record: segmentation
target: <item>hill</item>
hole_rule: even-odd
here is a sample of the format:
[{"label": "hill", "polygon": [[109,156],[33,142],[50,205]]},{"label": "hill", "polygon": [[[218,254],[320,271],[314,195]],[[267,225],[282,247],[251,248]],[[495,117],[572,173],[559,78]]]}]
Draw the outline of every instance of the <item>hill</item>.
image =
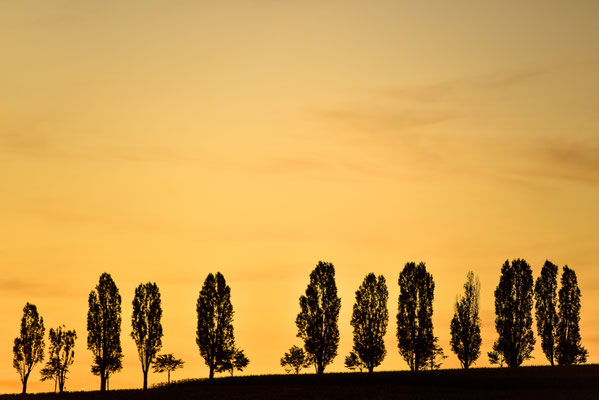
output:
[{"label": "hill", "polygon": [[320,375],[270,375],[218,378],[214,380],[191,380],[151,389],[145,392],[138,390],[121,390],[104,393],[96,392],[76,392],[57,395],[52,393],[25,395],[2,395],[0,399],[29,398],[33,400],[60,399],[72,400],[121,399],[163,400],[170,399],[238,399],[285,400],[308,399],[469,399],[532,399],[536,400],[555,399],[599,399],[599,364],[567,367],[523,367],[514,369],[502,368],[486,368],[482,369],[425,371],[414,373],[408,371],[364,373],[335,373]]}]

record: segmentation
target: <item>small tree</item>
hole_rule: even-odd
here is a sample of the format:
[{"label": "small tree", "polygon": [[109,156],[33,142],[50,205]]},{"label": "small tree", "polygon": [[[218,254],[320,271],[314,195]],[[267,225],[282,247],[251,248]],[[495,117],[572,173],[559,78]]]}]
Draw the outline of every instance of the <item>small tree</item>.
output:
[{"label": "small tree", "polygon": [[564,265],[561,280],[561,287],[559,291],[559,322],[557,328],[557,345],[555,351],[557,360],[559,365],[569,365],[585,363],[588,355],[587,350],[582,346],[579,326],[581,305],[580,300],[581,293],[577,283],[576,272]]},{"label": "small tree", "polygon": [[30,373],[35,365],[43,361],[44,353],[44,338],[45,330],[42,317],[38,315],[37,307],[31,303],[26,303],[21,321],[20,334],[14,341],[13,352],[14,356],[13,361],[13,366],[19,373],[22,384],[22,393],[26,393],[27,383]]},{"label": "small tree", "polygon": [[304,295],[300,297],[300,312],[295,320],[298,330],[297,336],[304,340],[304,347],[310,359],[314,361],[317,374],[323,373],[327,365],[331,363],[336,356],[339,340],[338,318],[341,304],[341,300],[337,295],[337,289],[335,281],[335,270],[333,264],[320,261],[310,275],[310,281]]},{"label": "small tree", "polygon": [[150,367],[156,355],[162,346],[161,339],[163,335],[161,320],[162,313],[160,293],[157,284],[149,282],[145,284],[141,284],[136,288],[133,303],[133,311],[131,323],[132,329],[131,335],[136,344],[139,358],[141,363],[143,376],[143,389],[147,390],[148,372]]},{"label": "small tree", "polygon": [[427,367],[431,370],[435,370],[440,369],[445,359],[449,357],[444,354],[444,353],[442,348],[438,345],[438,338],[434,339],[435,344],[433,352],[427,363]]},{"label": "small tree", "polygon": [[229,360],[235,349],[233,330],[233,309],[230,298],[230,288],[226,283],[224,276],[220,272],[215,275],[211,274],[208,275],[200,292],[196,308],[198,321],[196,342],[199,348],[200,353],[209,369],[209,379],[214,378],[214,372],[220,370]]},{"label": "small tree", "polygon": [[233,360],[231,372],[231,376],[233,376],[233,371],[234,369],[240,371],[241,371],[246,368],[249,364],[249,360],[246,356],[242,350],[237,349],[235,352]]},{"label": "small tree", "polygon": [[505,366],[504,365],[504,358],[502,353],[496,350],[494,345],[494,350],[490,352],[487,353],[490,364],[494,365],[498,365],[501,367]]},{"label": "small tree", "polygon": [[558,320],[557,311],[557,281],[558,267],[549,261],[545,261],[541,274],[537,279],[535,285],[534,292],[536,303],[536,309],[535,313],[537,326],[537,333],[541,340],[541,346],[544,353],[552,366],[554,365],[555,357],[555,343]]},{"label": "small tree", "polygon": [[[377,278],[374,273],[370,273],[365,278],[361,286],[356,292],[356,302],[354,305],[351,322],[354,338],[353,350],[349,357],[353,357],[352,355],[359,357],[360,362],[369,372],[373,371],[374,367],[379,366],[383,360],[386,354],[384,342],[389,316],[387,307],[388,293],[385,278],[381,275]],[[346,366],[348,366],[347,361],[346,357]]]},{"label": "small tree", "polygon": [[284,367],[287,373],[294,372],[297,376],[301,369],[309,367],[310,363],[307,356],[303,349],[295,345],[290,348],[289,352],[285,353],[280,362],[281,366]]},{"label": "small tree", "polygon": [[107,391],[110,374],[122,370],[122,351],[120,338],[121,326],[121,296],[110,274],[104,272],[100,277],[98,285],[89,295],[89,309],[87,319],[87,327],[88,331],[87,344],[88,349],[92,351],[94,358],[94,363],[91,369],[92,373],[100,376],[101,382],[100,391]]},{"label": "small tree", "polygon": [[233,376],[235,370],[241,371],[249,365],[249,359],[247,358],[242,350],[234,348],[221,362],[217,368],[215,372],[230,372],[231,376]]},{"label": "small tree", "polygon": [[345,367],[351,370],[356,370],[356,369],[362,372],[364,368],[368,368],[367,367],[355,351],[351,351],[350,354],[345,357],[345,361],[344,363]]},{"label": "small tree", "polygon": [[464,295],[457,298],[454,308],[454,315],[450,325],[451,331],[451,340],[450,342],[452,350],[457,356],[463,368],[467,369],[480,357],[480,349],[482,341],[480,330],[479,305],[480,289],[480,283],[471,270],[467,275],[467,280],[464,286]]},{"label": "small tree", "polygon": [[434,292],[434,283],[432,275],[426,271],[425,263],[421,263],[417,265],[413,262],[408,262],[399,276],[400,295],[398,300],[397,329],[398,344],[399,352],[407,363],[412,371],[417,371],[423,368],[434,354],[436,338],[433,333],[433,325],[432,320]]},{"label": "small tree", "polygon": [[153,365],[153,370],[158,373],[167,372],[168,380],[168,384],[170,384],[170,376],[171,372],[183,367],[184,361],[180,359],[175,358],[173,354],[169,352],[169,354],[158,355]]},{"label": "small tree", "polygon": [[494,345],[494,350],[501,354],[509,367],[516,367],[526,360],[532,358],[531,354],[535,341],[532,330],[533,285],[532,270],[525,260],[517,259],[511,262],[506,261],[502,267],[500,281],[495,291],[495,306],[496,316],[495,325],[499,336]]},{"label": "small tree", "polygon": [[45,367],[41,371],[41,380],[44,381],[52,379],[55,381],[55,393],[58,387],[61,394],[64,390],[64,386],[70,366],[74,363],[74,347],[77,336],[75,330],[67,330],[63,325],[55,330],[51,328],[49,332],[49,340],[50,340],[48,360]]}]

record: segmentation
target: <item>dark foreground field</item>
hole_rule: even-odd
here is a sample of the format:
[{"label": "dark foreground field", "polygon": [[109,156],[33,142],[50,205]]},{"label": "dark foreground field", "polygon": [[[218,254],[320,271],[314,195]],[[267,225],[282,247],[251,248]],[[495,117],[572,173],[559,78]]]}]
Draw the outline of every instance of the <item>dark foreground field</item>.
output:
[{"label": "dark foreground field", "polygon": [[78,400],[115,399],[146,399],[150,400],[183,399],[265,399],[369,399],[527,399],[534,400],[557,399],[599,399],[599,364],[569,367],[524,367],[515,369],[499,368],[488,369],[428,371],[413,373],[407,371],[364,373],[333,373],[320,376],[312,375],[277,375],[219,378],[211,382],[207,380],[188,381],[146,391],[132,390],[111,391],[103,394],[96,392],[77,392],[60,395],[48,394],[26,395],[3,395],[0,399],[29,398],[33,400],[57,399]]}]

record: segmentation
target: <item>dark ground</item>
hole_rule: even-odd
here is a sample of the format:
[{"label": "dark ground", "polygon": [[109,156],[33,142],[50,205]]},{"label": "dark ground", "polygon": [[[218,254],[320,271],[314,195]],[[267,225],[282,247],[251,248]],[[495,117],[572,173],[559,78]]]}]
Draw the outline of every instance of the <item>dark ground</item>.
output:
[{"label": "dark ground", "polygon": [[103,394],[96,392],[78,392],[62,394],[6,395],[0,396],[0,400],[26,398],[34,400],[59,399],[74,400],[119,399],[146,399],[151,400],[184,399],[220,400],[225,399],[295,400],[302,399],[409,399],[526,399],[535,400],[558,399],[599,399],[599,365],[583,365],[585,366],[556,367],[486,368],[482,369],[426,371],[414,373],[408,371],[364,373],[335,373],[320,375],[272,375],[226,378],[218,378],[211,382],[207,380],[188,381],[146,391],[134,390],[111,391]]}]

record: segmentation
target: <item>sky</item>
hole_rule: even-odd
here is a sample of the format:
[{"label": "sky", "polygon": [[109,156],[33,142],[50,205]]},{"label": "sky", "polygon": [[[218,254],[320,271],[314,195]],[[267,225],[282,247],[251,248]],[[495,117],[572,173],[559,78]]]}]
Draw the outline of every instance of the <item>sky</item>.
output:
[{"label": "sky", "polygon": [[[594,1],[367,1],[339,0],[171,1],[0,0],[0,292],[0,392],[20,392],[19,374],[12,367],[12,346],[26,301],[36,304],[47,329],[64,324],[78,334],[67,390],[99,389],[99,378],[90,373],[92,354],[86,347],[87,298],[103,272],[110,272],[122,295],[123,370],[110,378],[111,388],[141,387],[143,376],[131,332],[131,303],[136,285],[150,281],[158,283],[163,302],[163,350],[185,360],[184,368],[172,374],[174,379],[206,377],[208,373],[195,342],[197,296],[207,273],[221,271],[231,287],[236,341],[251,361],[244,374],[284,373],[278,361],[292,345],[299,344],[295,320],[312,269],[320,259],[334,264],[341,303],[339,354],[326,371],[344,371],[343,360],[352,347],[351,314],[356,290],[368,272],[385,275],[389,286],[389,325],[386,337],[387,356],[378,370],[408,369],[397,350],[396,323],[399,272],[408,261],[424,261],[435,279],[434,330],[447,356],[443,368],[460,366],[449,345],[449,326],[456,297],[471,269],[481,280],[482,355],[476,366],[489,366],[486,355],[495,339],[493,294],[505,259],[526,258],[536,279],[545,260],[575,269],[582,294],[581,335],[593,363],[599,362],[599,271],[597,267],[599,230],[599,3]],[[30,391],[53,391],[53,382],[39,382],[39,365],[27,384]],[[548,365],[537,340],[533,359],[524,364]],[[149,384],[165,381],[167,377],[151,373]]]}]

